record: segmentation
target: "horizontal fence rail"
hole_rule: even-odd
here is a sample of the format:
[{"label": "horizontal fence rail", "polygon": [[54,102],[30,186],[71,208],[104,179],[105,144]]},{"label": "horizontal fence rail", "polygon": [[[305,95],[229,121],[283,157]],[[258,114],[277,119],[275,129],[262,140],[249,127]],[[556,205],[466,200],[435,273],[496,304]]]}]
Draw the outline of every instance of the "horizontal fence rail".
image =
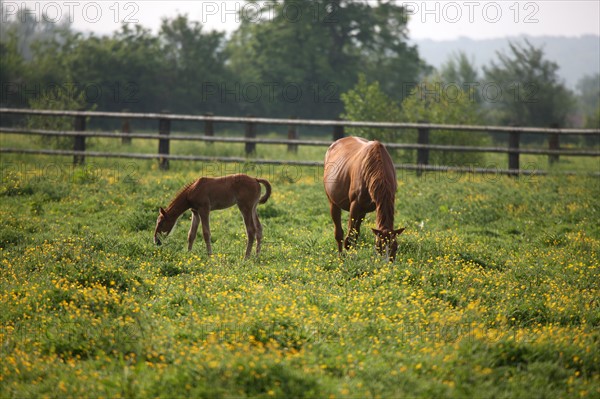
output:
[{"label": "horizontal fence rail", "polygon": [[517,132],[525,134],[542,134],[557,133],[563,135],[600,135],[600,129],[589,129],[521,127],[436,124],[424,123],[363,122],[336,120],[316,120],[246,117],[235,117],[200,115],[189,115],[162,113],[101,112],[95,111],[74,111],[40,110],[9,108],[0,108],[0,113],[15,114],[56,116],[113,118],[124,119],[149,119],[156,120],[165,119],[175,121],[193,121],[202,122],[207,121],[229,123],[239,123],[244,124],[248,123],[274,125],[290,125],[332,127],[337,126],[394,129],[417,129],[421,128],[434,130],[493,132]]},{"label": "horizontal fence rail", "polygon": [[[600,151],[577,149],[529,149],[525,148],[511,149],[504,147],[483,147],[425,144],[383,143],[387,148],[402,149],[425,149],[458,152],[476,152],[505,153],[512,152],[522,154],[553,155],[578,156],[600,156]],[[58,131],[38,129],[8,128],[0,127],[0,132],[5,133],[29,135],[68,137],[82,136],[84,137],[146,139],[161,139],[161,135],[149,133],[126,133],[95,131]],[[176,141],[194,141],[236,143],[279,144],[290,144],[310,146],[330,146],[332,142],[323,140],[301,140],[253,138],[237,137],[220,137],[196,135],[169,135],[169,140]]]},{"label": "horizontal fence rail", "polygon": [[[388,148],[395,149],[416,150],[416,164],[396,164],[396,169],[415,170],[419,175],[424,171],[449,171],[516,175],[523,174],[547,174],[542,170],[519,169],[519,154],[547,155],[551,164],[559,161],[559,156],[577,156],[600,157],[600,151],[591,149],[574,149],[560,148],[560,136],[597,136],[600,140],[600,129],[573,129],[522,127],[457,125],[422,123],[358,122],[339,120],[315,120],[217,116],[209,115],[184,115],[165,113],[148,113],[42,110],[0,108],[0,114],[37,115],[52,117],[74,117],[73,131],[62,131],[13,127],[0,127],[0,133],[12,134],[68,137],[74,137],[73,150],[61,150],[0,148],[0,153],[18,153],[73,156],[74,164],[83,164],[86,157],[112,157],[136,159],[158,159],[161,169],[167,169],[169,160],[213,161],[308,166],[323,166],[321,161],[292,161],[270,160],[241,157],[227,157],[180,155],[170,154],[170,141],[178,140],[245,144],[246,155],[255,153],[256,145],[288,145],[288,151],[295,152],[299,146],[330,146],[332,141],[299,139],[296,126],[311,126],[332,127],[332,140],[344,137],[346,127],[354,127],[403,130],[412,129],[418,132],[417,143],[384,143]],[[429,151],[507,153],[508,157],[508,169],[429,165]],[[508,147],[485,147],[429,144],[429,130],[461,131],[509,134]],[[135,139],[158,140],[158,154],[86,151],[86,137],[120,138],[125,145]],[[124,121],[120,132],[86,131],[86,118],[117,118]],[[204,135],[171,134],[171,121],[204,122]],[[288,125],[287,139],[256,138],[256,125]],[[232,123],[245,125],[244,137],[214,137],[214,123]],[[520,148],[520,134],[543,134],[548,136],[549,148]],[[158,121],[158,133],[132,133],[129,119],[153,119]],[[600,171],[591,173],[600,176]]]}]

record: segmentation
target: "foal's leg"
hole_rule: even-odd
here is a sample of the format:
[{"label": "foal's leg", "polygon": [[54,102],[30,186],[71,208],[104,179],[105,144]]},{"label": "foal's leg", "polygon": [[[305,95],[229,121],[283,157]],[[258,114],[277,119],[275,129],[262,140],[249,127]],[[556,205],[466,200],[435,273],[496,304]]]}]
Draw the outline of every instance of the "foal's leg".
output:
[{"label": "foal's leg", "polygon": [[356,244],[360,231],[360,227],[365,215],[361,210],[359,205],[357,201],[353,201],[350,206],[350,214],[348,224],[348,234],[345,240],[345,248],[348,249],[352,246]]},{"label": "foal's leg", "polygon": [[257,256],[260,254],[262,237],[263,237],[263,231],[261,223],[259,219],[257,209],[257,205],[255,205],[253,209],[253,219],[255,230],[257,244],[256,251]]},{"label": "foal's leg", "polygon": [[330,211],[331,215],[334,225],[334,233],[336,241],[338,245],[338,250],[341,254],[342,250],[342,243],[344,234],[343,229],[341,223],[341,210],[338,206],[331,202],[330,203]]},{"label": "foal's leg", "polygon": [[203,237],[207,248],[207,252],[209,256],[212,255],[211,240],[210,226],[209,219],[209,208],[200,210],[200,216],[202,223],[202,227]]},{"label": "foal's leg", "polygon": [[252,247],[254,242],[256,230],[254,224],[252,209],[252,206],[242,206],[238,205],[243,217],[246,228],[247,236],[247,245],[245,255],[245,259],[248,259],[250,256]]},{"label": "foal's leg", "polygon": [[192,211],[192,220],[190,229],[188,233],[188,251],[191,251],[194,242],[197,234],[197,230],[200,222],[200,219],[197,211],[193,210]]}]

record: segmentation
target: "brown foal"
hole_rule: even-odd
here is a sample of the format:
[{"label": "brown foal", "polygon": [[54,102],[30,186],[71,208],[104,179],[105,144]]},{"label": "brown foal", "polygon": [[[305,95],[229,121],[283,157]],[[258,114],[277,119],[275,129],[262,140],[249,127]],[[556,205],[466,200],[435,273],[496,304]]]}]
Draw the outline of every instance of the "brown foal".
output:
[{"label": "brown foal", "polygon": [[[237,204],[241,212],[245,223],[248,241],[246,249],[245,258],[249,258],[255,238],[256,240],[256,255],[260,254],[262,235],[262,226],[257,215],[257,204],[263,204],[269,199],[271,192],[271,185],[266,179],[254,178],[244,174],[237,174],[216,178],[203,177],[185,186],[170,203],[166,210],[160,207],[154,235],[154,241],[157,246],[161,244],[160,235],[170,233],[179,217],[188,209],[192,209],[192,221],[188,236],[188,251],[192,250],[193,243],[196,237],[198,226],[202,221],[202,231],[208,254],[212,255],[209,215],[210,211],[225,209]],[[265,186],[266,192],[261,198],[261,183]]]}]

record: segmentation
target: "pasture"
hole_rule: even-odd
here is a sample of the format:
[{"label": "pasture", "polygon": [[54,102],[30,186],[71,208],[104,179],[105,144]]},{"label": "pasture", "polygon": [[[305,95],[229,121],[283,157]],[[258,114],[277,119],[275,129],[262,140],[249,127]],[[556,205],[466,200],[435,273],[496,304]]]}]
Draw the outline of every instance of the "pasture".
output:
[{"label": "pasture", "polygon": [[[598,397],[600,393],[600,224],[600,180],[596,177],[559,175],[512,177],[489,175],[399,172],[394,225],[408,228],[400,237],[396,261],[390,265],[374,253],[372,232],[374,213],[366,217],[357,249],[339,258],[322,181],[322,169],[244,164],[173,162],[169,171],[158,171],[155,162],[89,159],[87,166],[72,168],[70,158],[1,155],[0,260],[0,397],[357,397]],[[265,231],[261,256],[243,260],[246,238],[240,212],[234,208],[211,213],[212,258],[199,240],[190,254],[186,250],[191,213],[187,211],[161,247],[153,245],[152,236],[159,206],[165,206],[183,185],[201,176],[218,176],[242,172],[268,179],[274,188],[270,200],[257,208]],[[599,162],[584,160],[597,170]],[[589,168],[576,163],[570,169]]]}]

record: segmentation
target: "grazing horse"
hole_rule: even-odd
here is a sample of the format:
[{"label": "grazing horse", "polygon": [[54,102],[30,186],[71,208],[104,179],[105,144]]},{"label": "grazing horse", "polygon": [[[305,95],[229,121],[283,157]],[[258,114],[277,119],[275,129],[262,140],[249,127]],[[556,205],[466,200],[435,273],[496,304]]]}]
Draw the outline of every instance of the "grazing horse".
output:
[{"label": "grazing horse", "polygon": [[396,236],[403,232],[404,228],[394,230],[394,204],[397,185],[395,170],[392,160],[384,145],[377,141],[370,141],[357,137],[348,137],[337,140],[330,146],[325,156],[324,171],[324,181],[325,191],[330,203],[330,210],[335,228],[335,238],[338,244],[338,251],[342,253],[342,242],[344,234],[341,223],[341,210],[350,211],[348,233],[343,245],[347,249],[354,245],[359,234],[360,226],[367,212],[376,211],[376,228],[373,229],[377,251],[382,255],[386,254],[390,262],[394,261],[397,249]]},{"label": "grazing horse", "polygon": [[[209,214],[211,210],[221,210],[237,205],[241,212],[245,223],[248,241],[245,255],[246,259],[250,256],[254,240],[257,240],[256,255],[260,254],[262,235],[262,226],[257,215],[257,205],[266,203],[271,193],[271,185],[266,179],[253,178],[244,174],[236,174],[223,177],[215,178],[203,177],[185,186],[170,203],[166,210],[160,207],[154,235],[154,241],[157,246],[161,244],[160,235],[170,233],[179,217],[188,209],[192,209],[192,218],[191,227],[188,234],[188,251],[192,251],[192,246],[195,239],[200,221],[202,222],[202,231],[208,254],[212,255],[211,242],[211,236],[209,224]],[[265,186],[266,192],[261,198],[261,183]]]}]

